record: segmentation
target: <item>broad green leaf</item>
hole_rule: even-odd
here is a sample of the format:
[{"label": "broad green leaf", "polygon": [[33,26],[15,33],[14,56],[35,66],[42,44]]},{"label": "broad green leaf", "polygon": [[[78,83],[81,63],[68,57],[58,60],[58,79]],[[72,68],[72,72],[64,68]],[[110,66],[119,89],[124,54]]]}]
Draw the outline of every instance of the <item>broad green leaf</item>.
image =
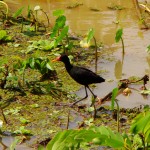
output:
[{"label": "broad green leaf", "polygon": [[91,128],[87,130],[83,129],[84,130],[67,130],[60,132],[49,142],[47,146],[47,150],[64,150],[77,149],[84,148],[82,144],[93,142],[93,144],[96,144],[104,146],[108,146],[114,148],[124,148],[124,140],[123,136],[119,133],[115,133],[110,129],[106,127],[102,126],[98,127],[91,127]]},{"label": "broad green leaf", "polygon": [[50,37],[53,38],[57,35],[55,34],[59,34],[58,33],[61,28],[62,30],[65,25],[66,21],[66,17],[63,15],[61,16],[59,16],[56,20],[55,26],[54,26],[51,34]]},{"label": "broad green leaf", "polygon": [[131,132],[135,134],[140,133],[141,133],[145,134],[146,132],[146,131],[150,130],[150,112],[148,111],[146,112],[140,113],[134,120],[134,122],[132,124],[131,129],[130,127]]},{"label": "broad green leaf", "polygon": [[0,40],[3,40],[7,35],[6,31],[4,30],[0,30]]},{"label": "broad green leaf", "polygon": [[53,11],[53,16],[60,16],[64,14],[64,10],[57,10]]},{"label": "broad green leaf", "polygon": [[69,28],[68,26],[65,26],[62,30],[59,36],[56,38],[54,47],[58,47],[57,46],[63,39],[63,38],[67,36]]},{"label": "broad green leaf", "polygon": [[119,42],[122,37],[123,31],[122,27],[121,29],[118,29],[116,33],[115,40],[117,42]]},{"label": "broad green leaf", "polygon": [[46,65],[46,69],[47,68],[50,70],[54,70],[52,67],[52,65],[51,67],[49,63],[47,63]]},{"label": "broad green leaf", "polygon": [[14,18],[17,18],[20,14],[21,16],[22,10],[23,12],[24,7],[22,7],[16,11],[13,15]]},{"label": "broad green leaf", "polygon": [[114,110],[114,105],[116,97],[118,93],[118,88],[114,88],[112,92],[111,105],[111,109]]},{"label": "broad green leaf", "polygon": [[87,43],[91,42],[90,41],[94,36],[94,30],[92,29],[90,29],[87,35]]}]

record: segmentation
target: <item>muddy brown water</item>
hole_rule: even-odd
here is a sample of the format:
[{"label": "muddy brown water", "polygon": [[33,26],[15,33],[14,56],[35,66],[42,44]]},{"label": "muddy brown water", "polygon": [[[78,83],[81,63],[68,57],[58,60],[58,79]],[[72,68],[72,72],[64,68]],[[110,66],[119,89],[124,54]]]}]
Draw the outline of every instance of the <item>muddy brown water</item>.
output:
[{"label": "muddy brown water", "polygon": [[[146,74],[150,75],[150,55],[146,51],[147,46],[150,44],[150,30],[141,30],[141,25],[138,18],[133,2],[130,0],[123,1],[119,0],[107,0],[103,1],[95,0],[92,1],[88,0],[84,0],[78,1],[84,4],[76,8],[72,9],[65,8],[76,2],[75,0],[68,1],[66,0],[41,0],[23,1],[15,0],[17,1],[10,0],[6,0],[11,10],[16,10],[21,7],[30,5],[31,9],[38,5],[48,13],[52,26],[54,23],[54,18],[52,14],[53,10],[60,9],[65,10],[65,14],[67,18],[67,23],[70,28],[70,33],[74,34],[79,34],[83,35],[92,27],[95,31],[95,36],[98,42],[104,43],[103,57],[98,59],[98,70],[107,70],[107,72],[101,75],[108,80],[110,79],[114,82],[106,82],[101,84],[97,84],[93,91],[96,94],[100,97],[104,96],[117,86],[118,80],[131,77],[132,76],[142,77]],[[139,92],[141,85],[134,85],[130,86],[137,90],[132,90],[132,93],[128,96],[119,95],[117,98],[119,102],[120,107],[129,108],[138,107],[141,105],[150,104],[150,96],[142,96]],[[122,50],[120,42],[116,44],[114,39],[116,31],[118,27],[123,28],[123,36],[125,47],[125,51],[124,60],[122,57]],[[112,4],[120,5],[126,8],[120,11],[108,9],[108,6],[114,5]],[[81,97],[85,95],[84,87],[82,88],[76,93]],[[90,97],[82,103],[90,103]],[[120,21],[119,26],[112,22],[116,21]],[[91,8],[97,9],[100,11],[91,11]],[[146,88],[150,88],[150,84],[148,83]],[[110,105],[110,102],[108,102],[103,105]],[[92,68],[91,68],[94,72],[94,63]],[[42,18],[44,22],[45,18]]]},{"label": "muddy brown water", "polygon": [[[150,73],[150,57],[146,50],[147,47],[150,43],[150,30],[141,30],[141,25],[138,19],[137,13],[134,5],[131,0],[121,1],[109,0],[101,1],[95,0],[91,2],[90,0],[84,0],[80,1],[83,5],[73,9],[65,8],[77,2],[73,0],[72,1],[62,0],[64,1],[56,0],[52,0],[42,1],[38,0],[28,1],[18,1],[6,0],[12,10],[16,10],[21,7],[30,5],[31,9],[38,5],[47,12],[50,19],[51,24],[54,24],[54,18],[52,14],[53,10],[60,9],[65,10],[65,14],[67,18],[67,23],[70,28],[70,33],[74,34],[85,34],[92,27],[95,31],[95,36],[98,42],[102,42],[105,46],[103,54],[104,55],[103,59],[99,57],[98,66],[98,70],[107,70],[107,73],[101,75],[104,77],[104,78],[114,80],[114,83],[104,83],[97,86],[94,90],[99,97],[103,97],[107,93],[111,91],[117,84],[118,80],[134,76],[142,77],[143,76]],[[129,108],[135,107],[146,104],[150,104],[150,99],[148,95],[146,98],[140,95],[139,92],[133,90],[129,97],[121,96],[118,97],[120,106],[122,107]],[[123,36],[125,47],[125,53],[124,60],[122,57],[122,51],[121,42],[116,44],[114,39],[116,31],[118,27],[123,28]],[[120,5],[126,8],[120,11],[108,9],[108,6],[112,6],[115,5]],[[78,93],[80,95],[84,95],[84,90],[81,89]],[[112,23],[119,20],[119,25]],[[91,11],[92,8],[100,10],[98,11]],[[149,82],[147,87],[149,89]],[[42,16],[39,17],[42,18]],[[112,59],[112,61],[109,60]]]}]

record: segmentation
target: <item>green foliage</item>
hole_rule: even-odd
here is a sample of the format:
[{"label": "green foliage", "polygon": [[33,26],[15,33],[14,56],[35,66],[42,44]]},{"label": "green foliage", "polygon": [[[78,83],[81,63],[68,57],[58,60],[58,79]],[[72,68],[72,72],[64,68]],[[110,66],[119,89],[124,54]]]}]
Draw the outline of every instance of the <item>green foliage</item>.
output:
[{"label": "green foliage", "polygon": [[29,68],[38,70],[41,74],[49,73],[47,72],[52,70],[54,69],[50,66],[49,62],[50,62],[48,58],[39,57],[37,58],[32,57],[28,59],[23,61],[19,60],[18,59],[18,63],[15,64],[14,67],[15,70],[19,70],[20,72],[24,72],[25,69]]},{"label": "green foliage", "polygon": [[88,31],[87,38],[87,43],[91,42],[90,41],[94,36],[94,31],[95,30],[91,29]]},{"label": "green foliage", "polygon": [[147,52],[150,52],[150,45],[148,45],[147,48]]},{"label": "green foliage", "polygon": [[21,116],[20,121],[22,124],[28,124],[30,121],[22,117]]},{"label": "green foliage", "polygon": [[64,10],[56,10],[54,11],[53,12],[53,16],[58,16],[56,17],[61,16],[64,14]]},{"label": "green foliage", "polygon": [[19,128],[19,129],[14,131],[13,133],[18,135],[22,134],[20,135],[31,135],[31,131],[24,128],[26,127],[22,126]]},{"label": "green foliage", "polygon": [[[67,130],[60,132],[49,142],[47,146],[47,150],[67,150],[74,149],[85,148],[88,146],[92,146],[88,143],[95,145],[104,146],[108,146],[115,149],[138,149],[144,146],[143,150],[147,148],[150,142],[150,115],[149,108],[147,108],[147,111],[141,113],[134,119],[130,129],[131,133],[134,136],[128,136],[127,134],[115,133],[109,128],[104,126],[97,127],[93,126],[86,130],[87,129],[77,130]],[[117,94],[117,89],[114,89],[114,96],[116,92]]]},{"label": "green foliage", "polygon": [[118,29],[116,33],[115,40],[117,42],[119,42],[121,40],[123,33],[123,29]]},{"label": "green foliage", "polygon": [[143,141],[148,142],[150,142],[150,113],[149,111],[145,111],[147,112],[140,113],[133,121],[131,128],[131,132],[134,134],[141,134],[144,138],[145,140]]},{"label": "green foliage", "polygon": [[[62,132],[60,132],[49,142],[47,146],[47,150],[62,150],[77,149],[87,147],[88,143],[90,143],[98,145],[109,146],[115,148],[123,148],[124,146],[125,141],[124,137],[120,134],[119,133],[115,133],[110,129],[104,126],[96,127],[94,127],[94,126],[87,130],[84,129],[80,130],[66,130]],[[126,143],[127,146],[130,143]]]},{"label": "green foliage", "polygon": [[25,7],[22,7],[16,11],[13,15],[14,18],[16,18],[20,15],[21,15],[24,8]]},{"label": "green foliage", "polygon": [[7,42],[12,40],[12,37],[8,36],[6,31],[4,30],[0,30],[0,43],[3,42]]},{"label": "green foliage", "polygon": [[59,16],[56,20],[55,24],[52,30],[52,32],[50,36],[52,38],[53,38],[58,34],[61,29],[63,29],[63,28],[65,25],[66,21],[66,17],[64,15],[60,15],[62,16]]},{"label": "green foliage", "polygon": [[26,54],[27,53],[29,53],[35,50],[41,50],[48,51],[53,49],[54,47],[54,41],[50,42],[52,41],[46,40],[41,40],[37,41],[32,41],[32,44],[28,46]]},{"label": "green foliage", "polygon": [[122,49],[123,55],[125,53],[124,42],[123,38],[122,37],[123,33],[123,29],[121,28],[122,29],[118,29],[116,33],[115,40],[117,43],[121,40],[122,44]]},{"label": "green foliage", "polygon": [[144,95],[150,94],[150,89],[148,89],[140,91],[141,94],[146,94]]},{"label": "green foliage", "polygon": [[15,138],[15,140],[11,143],[10,148],[10,150],[15,150],[15,149],[17,145],[17,144],[21,142],[21,140],[17,138]]},{"label": "green foliage", "polygon": [[109,9],[116,10],[121,10],[125,9],[123,6],[119,5],[111,5],[113,6],[108,6]]},{"label": "green foliage", "polygon": [[66,38],[66,36],[68,33],[69,27],[67,26],[65,26],[62,30],[59,36],[58,37],[57,36],[55,40],[54,47],[55,47],[62,41],[65,36]]},{"label": "green foliage", "polygon": [[114,110],[114,104],[116,100],[116,97],[118,93],[118,88],[114,88],[116,89],[113,89],[112,93],[111,104],[111,109]]}]

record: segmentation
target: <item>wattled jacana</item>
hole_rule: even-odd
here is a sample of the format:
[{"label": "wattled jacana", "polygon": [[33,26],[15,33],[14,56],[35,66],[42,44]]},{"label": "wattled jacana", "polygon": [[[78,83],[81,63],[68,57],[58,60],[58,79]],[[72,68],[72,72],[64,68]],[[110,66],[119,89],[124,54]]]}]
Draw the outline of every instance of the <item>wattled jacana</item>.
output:
[{"label": "wattled jacana", "polygon": [[73,103],[72,105],[74,105],[79,102],[88,97],[87,88],[88,88],[90,92],[91,92],[95,99],[97,97],[92,91],[89,87],[89,84],[96,83],[100,83],[105,81],[105,79],[104,79],[95,73],[90,70],[83,67],[81,67],[75,66],[71,64],[69,59],[67,55],[65,54],[62,55],[53,60],[54,61],[62,61],[65,65],[65,67],[70,76],[77,82],[80,84],[85,86],[85,88],[86,96],[83,98]]}]

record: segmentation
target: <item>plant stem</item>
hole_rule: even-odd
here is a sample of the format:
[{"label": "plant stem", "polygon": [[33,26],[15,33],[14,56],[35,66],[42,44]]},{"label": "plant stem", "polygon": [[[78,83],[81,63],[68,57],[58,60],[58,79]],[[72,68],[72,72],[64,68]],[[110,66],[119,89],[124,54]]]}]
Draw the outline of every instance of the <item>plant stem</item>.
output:
[{"label": "plant stem", "polygon": [[95,121],[96,117],[97,111],[94,103],[93,108],[94,106],[94,113],[93,118]]},{"label": "plant stem", "polygon": [[23,31],[23,17],[22,15],[21,26],[21,34]]},{"label": "plant stem", "polygon": [[115,99],[115,102],[117,106],[117,131],[119,132],[120,131],[120,127],[118,126],[120,126],[119,121],[120,118],[119,113],[120,110],[119,105],[117,101],[117,99]]},{"label": "plant stem", "polygon": [[123,54],[125,54],[124,42],[122,36],[121,38],[122,46]]},{"label": "plant stem", "polygon": [[144,150],[146,150],[145,141],[144,136],[141,134],[138,135],[141,137],[143,146],[144,148]]},{"label": "plant stem", "polygon": [[98,58],[97,51],[97,47],[96,38],[93,36],[94,41],[95,45],[95,72],[97,72],[97,62]]},{"label": "plant stem", "polygon": [[41,10],[46,16],[48,23],[48,28],[50,24],[50,23],[47,13],[42,9]]},{"label": "plant stem", "polygon": [[70,128],[69,127],[69,123],[70,119],[69,117],[70,115],[70,110],[68,110],[68,114],[67,121],[66,129]]}]

